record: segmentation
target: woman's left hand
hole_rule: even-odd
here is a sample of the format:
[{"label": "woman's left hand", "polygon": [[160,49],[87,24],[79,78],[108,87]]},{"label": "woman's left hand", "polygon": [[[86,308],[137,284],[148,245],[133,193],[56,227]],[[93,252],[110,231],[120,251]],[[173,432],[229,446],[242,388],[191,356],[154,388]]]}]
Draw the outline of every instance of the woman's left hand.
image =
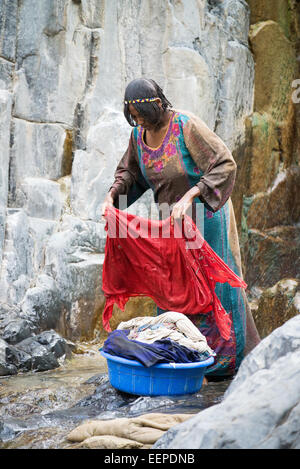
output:
[{"label": "woman's left hand", "polygon": [[196,197],[200,195],[200,191],[197,186],[195,186],[187,192],[174,206],[172,210],[171,217],[171,222],[172,226],[174,223],[174,219],[183,219],[190,206],[191,206],[194,199]]}]

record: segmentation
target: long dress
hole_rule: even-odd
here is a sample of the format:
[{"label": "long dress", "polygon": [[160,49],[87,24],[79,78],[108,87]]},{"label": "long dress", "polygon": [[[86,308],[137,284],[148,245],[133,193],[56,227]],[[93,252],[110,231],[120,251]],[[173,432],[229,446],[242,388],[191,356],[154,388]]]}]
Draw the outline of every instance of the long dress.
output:
[{"label": "long dress", "polygon": [[[160,205],[166,203],[172,206],[192,187],[196,185],[200,189],[201,195],[195,198],[193,204],[192,217],[206,240],[212,248],[237,275],[243,279],[238,235],[233,207],[230,196],[234,185],[236,173],[236,164],[230,151],[223,141],[198,117],[191,113],[173,110],[163,141],[159,147],[151,148],[145,142],[145,129],[138,125],[132,131],[127,149],[116,169],[114,182],[110,188],[114,199],[114,206],[119,207],[119,195],[127,195],[127,207],[136,200],[148,189],[152,189],[155,202]],[[231,287],[228,283],[217,283],[215,292],[233,322],[229,341],[222,338],[215,323],[213,312],[188,316],[206,337],[209,345],[218,355],[214,365],[209,367],[206,374],[215,377],[232,376],[237,370],[243,358],[260,341],[251,313],[244,289]],[[203,216],[200,227],[197,215],[197,204],[201,204]],[[157,314],[162,314],[163,310],[157,307]]]}]

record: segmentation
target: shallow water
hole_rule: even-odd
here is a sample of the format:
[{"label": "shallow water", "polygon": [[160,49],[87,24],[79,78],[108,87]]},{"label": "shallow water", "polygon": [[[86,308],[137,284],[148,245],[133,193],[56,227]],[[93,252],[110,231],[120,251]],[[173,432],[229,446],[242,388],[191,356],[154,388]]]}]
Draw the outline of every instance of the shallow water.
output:
[{"label": "shallow water", "polygon": [[177,413],[196,413],[221,401],[230,381],[225,381],[203,385],[200,391],[194,395],[177,396],[139,397],[120,392],[114,389],[108,381],[106,360],[98,352],[99,344],[87,347],[88,352],[78,355],[67,361],[58,369],[45,372],[20,374],[15,376],[0,377],[0,448],[7,449],[17,448],[22,449],[56,449],[72,447],[66,438],[67,434],[84,420],[95,418],[107,419],[121,417],[131,417],[150,412]]}]

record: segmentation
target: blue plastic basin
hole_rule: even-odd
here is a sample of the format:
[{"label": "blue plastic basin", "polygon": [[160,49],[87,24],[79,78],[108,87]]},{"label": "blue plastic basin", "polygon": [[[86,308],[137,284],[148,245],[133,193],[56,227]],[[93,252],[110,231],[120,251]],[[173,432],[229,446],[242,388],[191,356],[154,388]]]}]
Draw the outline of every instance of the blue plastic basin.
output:
[{"label": "blue plastic basin", "polygon": [[149,367],[145,367],[139,362],[111,355],[101,350],[100,352],[107,360],[109,380],[112,386],[119,390],[130,394],[151,396],[160,395],[176,395],[191,394],[199,391],[202,385],[205,369],[214,363],[214,358],[211,357],[204,361],[189,363],[160,364]]}]

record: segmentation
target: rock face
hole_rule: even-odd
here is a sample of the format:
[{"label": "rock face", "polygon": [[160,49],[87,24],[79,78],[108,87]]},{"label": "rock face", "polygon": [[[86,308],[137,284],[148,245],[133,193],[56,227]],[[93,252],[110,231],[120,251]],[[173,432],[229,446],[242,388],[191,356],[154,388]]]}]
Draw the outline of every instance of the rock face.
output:
[{"label": "rock face", "polygon": [[[269,302],[268,309],[266,301],[257,302],[257,292],[263,293],[265,289],[276,288],[277,281],[292,282],[299,279],[299,230],[300,212],[299,193],[300,171],[299,166],[300,144],[299,128],[300,120],[298,91],[300,83],[298,79],[300,70],[299,55],[300,7],[299,2],[292,0],[287,1],[279,0],[266,1],[248,0],[250,8],[250,24],[249,39],[255,63],[254,98],[253,113],[247,117],[245,122],[246,128],[245,146],[236,155],[239,170],[234,193],[234,201],[240,235],[245,280],[248,285],[250,297],[253,301],[255,317],[259,333],[264,337],[272,324],[273,328],[282,324],[280,320],[275,324],[272,318],[284,317],[286,312],[276,303],[276,312],[272,309],[275,303]],[[298,314],[296,309],[293,314]],[[268,324],[267,329],[263,325]]]},{"label": "rock face", "polygon": [[[112,181],[115,168],[126,148],[131,130],[122,113],[124,88],[131,79],[141,76],[153,77],[161,85],[175,108],[182,108],[196,112],[222,137],[232,150],[245,139],[244,119],[252,112],[254,73],[254,62],[248,46],[249,8],[244,0],[213,2],[205,0],[186,0],[179,2],[116,0],[42,0],[37,3],[32,0],[3,0],[0,6],[0,138],[1,142],[0,167],[0,298],[3,340],[9,339],[9,347],[14,347],[35,334],[52,329],[73,340],[89,340],[102,331],[99,322],[104,303],[101,280],[105,241],[104,222],[100,220],[100,206]],[[131,302],[124,315],[153,314],[154,302],[147,300]],[[148,216],[153,194],[149,192],[129,210]],[[8,325],[8,314],[14,308],[14,322]]]},{"label": "rock face", "polygon": [[299,367],[300,353],[300,315],[288,320],[283,326],[274,331],[259,344],[244,360],[235,378],[225,393],[223,402],[204,410],[190,420],[169,430],[154,446],[154,448],[191,449],[300,449],[300,371]]}]

